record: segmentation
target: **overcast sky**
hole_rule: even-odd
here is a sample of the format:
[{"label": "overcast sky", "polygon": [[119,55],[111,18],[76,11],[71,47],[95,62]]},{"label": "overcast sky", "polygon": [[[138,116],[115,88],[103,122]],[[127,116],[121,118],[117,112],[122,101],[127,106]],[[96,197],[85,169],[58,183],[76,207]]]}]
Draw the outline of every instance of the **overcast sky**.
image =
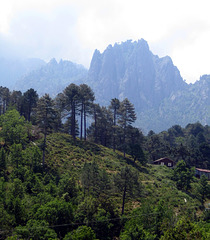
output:
[{"label": "overcast sky", "polygon": [[182,76],[188,83],[198,80],[202,74],[210,74],[210,13],[209,15],[210,4],[210,0],[96,0],[0,0],[0,57],[36,57],[41,58],[47,61],[54,57],[59,61],[61,58],[82,64],[88,68],[93,54],[94,50],[97,49],[103,52],[108,45],[117,42],[121,42],[130,39],[137,40],[143,38],[148,42],[151,51],[161,57],[169,55],[180,71]]}]

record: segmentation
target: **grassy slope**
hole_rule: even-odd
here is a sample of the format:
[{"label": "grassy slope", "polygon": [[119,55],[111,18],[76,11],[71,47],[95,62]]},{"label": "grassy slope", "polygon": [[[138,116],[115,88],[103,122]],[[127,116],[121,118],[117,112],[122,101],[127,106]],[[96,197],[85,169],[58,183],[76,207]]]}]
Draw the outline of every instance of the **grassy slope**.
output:
[{"label": "grassy slope", "polygon": [[[126,208],[128,210],[140,205],[144,201],[149,201],[155,204],[161,199],[168,203],[171,208],[175,209],[177,213],[186,209],[199,211],[200,202],[192,196],[197,186],[196,180],[192,185],[193,187],[191,197],[190,195],[180,191],[176,187],[175,182],[170,179],[173,170],[163,166],[150,165],[142,166],[138,163],[134,164],[132,158],[128,154],[126,159],[123,158],[123,154],[119,151],[113,152],[113,150],[90,142],[77,140],[74,143],[70,135],[64,134],[53,134],[47,137],[47,149],[46,162],[49,168],[62,173],[66,171],[72,171],[79,179],[81,170],[85,162],[89,162],[94,161],[98,164],[100,168],[105,169],[110,176],[119,171],[124,166],[128,164],[139,171],[139,178],[143,186],[142,195],[137,202],[132,202],[132,199],[127,203]],[[120,196],[119,196],[114,200],[119,201]]]}]

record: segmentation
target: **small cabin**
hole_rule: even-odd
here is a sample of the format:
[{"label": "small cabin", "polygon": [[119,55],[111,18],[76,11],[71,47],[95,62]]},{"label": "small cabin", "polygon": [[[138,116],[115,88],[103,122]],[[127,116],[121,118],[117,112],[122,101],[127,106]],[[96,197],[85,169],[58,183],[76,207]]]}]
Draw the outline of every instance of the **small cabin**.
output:
[{"label": "small cabin", "polygon": [[196,177],[201,178],[202,175],[205,175],[208,179],[209,181],[210,179],[210,170],[204,169],[195,168],[196,172],[196,174],[195,172]]},{"label": "small cabin", "polygon": [[165,157],[166,158],[161,158],[157,160],[156,159],[153,163],[156,165],[160,165],[164,166],[164,165],[168,167],[174,167],[175,164],[173,160],[170,159]]}]

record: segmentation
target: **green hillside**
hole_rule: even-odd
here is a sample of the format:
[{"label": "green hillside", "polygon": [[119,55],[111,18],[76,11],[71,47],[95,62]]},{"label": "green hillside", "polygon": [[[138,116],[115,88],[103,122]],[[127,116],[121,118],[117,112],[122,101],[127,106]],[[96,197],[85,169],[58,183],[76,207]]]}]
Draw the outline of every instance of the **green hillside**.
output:
[{"label": "green hillside", "polygon": [[[113,178],[115,174],[119,173],[123,167],[129,167],[138,173],[138,177],[142,187],[140,196],[135,200],[140,203],[146,201],[152,201],[154,204],[163,199],[172,207],[177,207],[178,209],[184,206],[186,209],[199,207],[200,202],[183,192],[178,190],[175,183],[172,179],[171,181],[173,170],[166,167],[150,164],[142,165],[138,162],[135,163],[131,156],[127,155],[124,159],[123,153],[118,151],[115,152],[111,149],[86,141],[81,141],[77,138],[75,142],[69,134],[51,134],[47,140],[48,144],[47,151],[46,165],[49,172],[57,172],[58,175],[63,174],[68,171],[75,175],[75,176],[79,182],[81,178],[81,174],[85,164],[95,162],[101,170],[104,170],[110,178]],[[186,205],[184,198],[190,199]],[[194,179],[194,184],[195,186],[199,180]]]},{"label": "green hillside", "polygon": [[[209,210],[210,186],[206,177],[195,178],[195,167],[209,169],[210,135],[210,128],[199,123],[189,124],[183,129],[177,124],[166,131],[156,134],[152,131],[145,137],[139,129],[132,126],[136,118],[133,106],[127,98],[121,102],[117,99],[112,99],[110,107],[106,108],[92,103],[93,93],[88,86],[71,84],[55,101],[50,98],[48,94],[38,99],[36,92],[30,88],[22,97],[14,91],[11,99],[5,100],[0,108],[0,239],[65,239],[101,239],[127,239],[165,240],[178,239],[209,239],[210,214]],[[156,166],[150,163],[161,157],[168,157],[174,160],[176,166],[173,170],[163,166]],[[94,119],[89,128],[86,127],[86,116],[92,114]],[[2,87],[3,92],[6,98],[8,92]]]},{"label": "green hillside", "polygon": [[[128,155],[124,158],[123,153],[87,141],[75,140],[68,134],[56,133],[47,136],[45,166],[41,164],[42,137],[33,134],[26,137],[24,143],[9,143],[5,146],[6,142],[3,135],[3,130],[1,130],[1,143],[5,150],[1,150],[0,212],[2,213],[0,220],[0,233],[1,239],[121,239],[172,239],[170,229],[174,229],[174,236],[179,236],[179,228],[190,239],[208,239],[209,235],[208,225],[209,217],[208,212],[203,212],[204,208],[201,199],[200,182],[193,177],[190,191],[178,190],[176,183],[173,179],[173,170],[166,167],[147,164],[143,165]],[[122,212],[124,194],[126,194],[124,201],[124,212]],[[208,203],[207,197],[204,204]]]}]

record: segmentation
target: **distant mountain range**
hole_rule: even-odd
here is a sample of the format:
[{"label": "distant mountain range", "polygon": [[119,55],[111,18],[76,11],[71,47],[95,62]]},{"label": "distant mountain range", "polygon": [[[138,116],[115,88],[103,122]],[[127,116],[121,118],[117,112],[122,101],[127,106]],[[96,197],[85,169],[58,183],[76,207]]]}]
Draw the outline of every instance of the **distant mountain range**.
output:
[{"label": "distant mountain range", "polygon": [[59,93],[63,91],[63,89],[71,83],[80,84],[84,81],[87,76],[88,70],[81,65],[67,61],[60,60],[59,64],[54,58],[50,62],[44,65],[40,68],[32,71],[18,80],[14,85],[14,89],[23,91],[27,91],[28,89],[33,88],[37,91],[39,95],[43,95],[48,92],[53,98]]},{"label": "distant mountain range", "polygon": [[0,86],[7,87],[10,89],[14,89],[14,86],[17,81],[25,75],[29,74],[32,71],[38,69],[46,64],[44,60],[33,58],[35,59],[9,59],[1,58],[0,56]]},{"label": "distant mountain range", "polygon": [[145,133],[152,129],[153,131],[158,132],[167,129],[173,125],[178,124],[182,126],[199,121],[203,124],[210,124],[210,75],[204,75],[195,84],[187,84],[182,78],[178,69],[174,66],[170,57],[168,56],[161,58],[151,52],[146,41],[142,39],[134,42],[127,41],[120,44],[110,45],[106,49],[102,54],[96,49],[93,55],[89,70],[80,65],[67,61],[60,60],[59,64],[54,58],[48,64],[41,60],[37,60],[32,64],[19,64],[27,67],[18,68],[14,63],[10,62],[6,68],[4,61],[0,59],[0,84],[9,88],[24,91],[33,88],[41,95],[48,93],[54,97],[57,93],[62,92],[65,87],[71,83],[79,84],[84,83],[88,84],[93,90],[96,97],[96,101],[102,105],[108,105],[111,99],[116,97],[121,100],[127,97],[135,106],[137,117],[136,125],[142,129]]}]

